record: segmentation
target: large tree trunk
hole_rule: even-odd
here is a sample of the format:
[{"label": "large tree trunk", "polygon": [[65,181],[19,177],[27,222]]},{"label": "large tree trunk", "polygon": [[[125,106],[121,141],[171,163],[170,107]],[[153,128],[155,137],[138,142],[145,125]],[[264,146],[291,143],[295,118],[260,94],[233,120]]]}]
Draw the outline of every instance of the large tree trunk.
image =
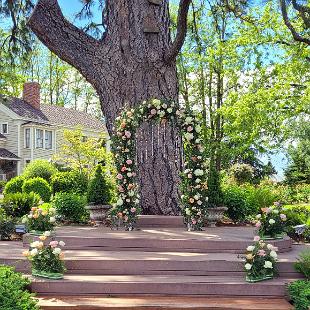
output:
[{"label": "large tree trunk", "polygon": [[[109,1],[107,9],[109,13],[108,25],[108,32],[105,37],[110,47],[109,54],[110,62],[108,75],[105,70],[100,80],[103,82],[97,88],[104,113],[107,118],[108,129],[112,134],[112,124],[125,105],[133,106],[146,99],[155,98],[170,98],[176,100],[178,95],[176,65],[174,61],[168,64],[164,63],[164,51],[170,46],[168,5],[167,3],[157,6],[146,4],[144,0],[126,1]],[[166,124],[159,125],[144,123],[138,132],[137,139],[137,153],[138,171],[141,193],[141,206],[145,214],[167,214],[172,215],[179,214],[178,199],[178,186],[179,180],[178,173],[181,163],[179,135],[176,129]],[[151,20],[157,21],[159,28],[159,33],[145,33],[143,27],[148,19],[148,15]]]}]

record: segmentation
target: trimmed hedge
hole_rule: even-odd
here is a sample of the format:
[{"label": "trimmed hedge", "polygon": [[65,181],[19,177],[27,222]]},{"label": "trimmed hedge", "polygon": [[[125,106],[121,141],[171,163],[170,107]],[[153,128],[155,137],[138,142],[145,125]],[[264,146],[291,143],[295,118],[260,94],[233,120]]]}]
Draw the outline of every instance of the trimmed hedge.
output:
[{"label": "trimmed hedge", "polygon": [[37,305],[37,301],[32,298],[34,295],[29,292],[26,288],[31,282],[20,274],[21,273],[16,273],[12,267],[4,266],[0,266],[0,310],[39,310],[39,306]]},{"label": "trimmed hedge", "polygon": [[57,173],[57,169],[56,168],[53,164],[46,160],[42,160],[38,159],[40,160],[35,160],[29,163],[26,167],[23,173],[23,177],[27,179],[38,178],[42,178],[46,180],[49,183],[53,175]]},{"label": "trimmed hedge", "polygon": [[288,287],[289,295],[294,304],[295,309],[298,310],[309,310],[310,306],[310,281],[308,280],[299,280],[294,282],[290,283]]},{"label": "trimmed hedge", "polygon": [[22,191],[22,187],[24,183],[24,178],[23,176],[19,176],[17,177],[16,177],[7,182],[4,188],[3,194],[6,195],[10,194],[21,193]]},{"label": "trimmed hedge", "polygon": [[33,192],[39,195],[44,202],[49,202],[51,197],[52,191],[50,186],[47,182],[47,181],[42,178],[38,177],[36,178],[30,179],[25,181],[23,185],[22,189],[24,193],[29,193]]}]

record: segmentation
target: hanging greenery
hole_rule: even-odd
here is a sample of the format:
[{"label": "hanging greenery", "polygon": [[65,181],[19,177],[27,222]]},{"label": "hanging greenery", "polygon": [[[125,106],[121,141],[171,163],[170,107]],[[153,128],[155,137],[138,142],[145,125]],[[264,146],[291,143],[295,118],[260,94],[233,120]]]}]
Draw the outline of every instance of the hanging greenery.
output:
[{"label": "hanging greenery", "polygon": [[135,133],[140,124],[145,121],[156,121],[163,124],[167,121],[179,128],[182,136],[184,153],[184,170],[181,174],[181,180],[180,189],[182,193],[181,199],[182,203],[181,209],[186,223],[189,230],[201,230],[204,222],[206,212],[207,198],[205,185],[206,183],[207,173],[202,155],[204,150],[201,135],[202,133],[201,122],[197,114],[192,111],[181,109],[172,101],[154,99],[146,101],[134,108],[124,110],[116,120],[115,125],[115,133],[112,139],[112,148],[114,152],[117,171],[118,195],[118,199],[111,212],[112,225],[119,225],[123,222],[127,230],[132,230],[141,211],[139,197],[139,190],[137,180],[136,151],[136,144]]}]

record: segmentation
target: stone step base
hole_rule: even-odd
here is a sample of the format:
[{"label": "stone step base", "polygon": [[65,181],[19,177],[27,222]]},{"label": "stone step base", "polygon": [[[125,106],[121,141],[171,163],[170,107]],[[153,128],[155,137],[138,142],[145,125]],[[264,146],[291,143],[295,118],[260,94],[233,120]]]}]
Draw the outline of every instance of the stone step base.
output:
[{"label": "stone step base", "polygon": [[284,299],[271,299],[259,298],[221,297],[220,299],[217,297],[181,297],[177,296],[169,297],[138,297],[134,298],[126,297],[113,298],[93,297],[77,297],[73,296],[65,297],[39,297],[39,304],[42,310],[96,310],[100,309],[107,310],[141,310],[145,309],[150,310],[159,310],[170,309],[168,310],[192,309],[199,310],[222,309],[255,310],[290,310],[294,308]]},{"label": "stone step base", "polygon": [[74,296],[85,295],[106,295],[110,296],[133,295],[199,295],[208,296],[212,295],[225,296],[235,296],[252,297],[256,296],[273,297],[281,297],[285,296],[285,285],[294,279],[279,278],[255,283],[246,283],[244,277],[216,276],[178,276],[174,275],[164,276],[145,275],[147,276],[128,275],[116,276],[66,275],[64,280],[49,280],[37,278],[32,278],[31,290],[39,294],[46,294],[55,296],[76,295]]},{"label": "stone step base", "polygon": [[168,216],[148,215],[141,215],[138,217],[137,226],[140,228],[163,228],[167,227],[174,228],[181,228],[185,229],[184,219],[183,216]]}]

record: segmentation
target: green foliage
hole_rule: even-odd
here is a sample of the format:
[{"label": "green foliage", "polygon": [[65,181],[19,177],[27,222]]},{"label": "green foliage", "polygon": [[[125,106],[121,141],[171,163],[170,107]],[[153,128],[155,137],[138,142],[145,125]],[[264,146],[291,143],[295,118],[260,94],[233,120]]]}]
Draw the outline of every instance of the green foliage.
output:
[{"label": "green foliage", "polygon": [[57,193],[53,199],[52,204],[56,209],[57,213],[61,220],[76,223],[86,223],[89,217],[89,214],[85,207],[87,203],[86,198],[77,194],[71,193]]},{"label": "green foliage", "polygon": [[25,179],[38,178],[42,178],[48,182],[50,182],[52,176],[56,173],[57,173],[57,170],[53,164],[46,160],[44,160],[38,159],[40,160],[35,160],[29,163],[26,167],[23,173],[23,175]]},{"label": "green foliage", "polygon": [[18,193],[6,195],[3,200],[3,207],[6,212],[8,216],[18,217],[22,217],[30,212],[31,208],[36,206],[38,205],[40,200],[40,196],[32,192],[30,193]]},{"label": "green foliage", "polygon": [[76,193],[82,195],[86,193],[88,185],[87,175],[78,171],[74,170],[71,171],[59,172],[55,174],[52,178],[51,183],[53,191],[54,194],[59,192]]},{"label": "green foliage", "polygon": [[111,184],[109,184],[104,175],[103,170],[101,165],[98,165],[96,169],[94,178],[89,182],[87,197],[88,202],[93,203],[96,205],[106,205],[111,203],[112,195],[112,191]]},{"label": "green foliage", "polygon": [[310,279],[310,249],[307,249],[300,253],[299,256],[298,260],[294,265],[296,270],[303,274],[309,281]]},{"label": "green foliage", "polygon": [[240,184],[247,183],[252,181],[254,176],[254,171],[253,167],[247,164],[243,164],[237,163],[230,167],[229,172],[237,183]]},{"label": "green foliage", "polygon": [[288,287],[289,295],[294,304],[296,310],[308,310],[310,306],[310,281],[306,280],[299,280],[289,284]]},{"label": "green foliage", "polygon": [[0,181],[0,193],[2,193],[4,189],[7,182],[5,181]]},{"label": "green foliage", "polygon": [[208,189],[207,193],[208,199],[208,207],[218,207],[222,205],[223,201],[223,194],[221,188],[220,181],[220,177],[218,172],[211,160],[209,175],[207,182]]},{"label": "green foliage", "polygon": [[0,266],[0,310],[39,310],[36,300],[32,298],[34,296],[28,292],[27,288],[30,283],[30,281],[19,273],[16,273],[12,267],[4,266]]},{"label": "green foliage", "polygon": [[24,182],[22,189],[24,193],[28,193],[28,194],[32,192],[38,194],[44,202],[49,202],[51,197],[52,191],[50,186],[46,180],[40,177],[34,177],[36,178],[29,179]]},{"label": "green foliage", "polygon": [[0,208],[0,240],[9,240],[14,232],[15,232],[15,222],[12,218],[12,217],[7,216],[5,210],[2,208]]},{"label": "green foliage", "polygon": [[22,191],[22,187],[24,183],[24,178],[23,176],[20,176],[13,178],[9,181],[6,184],[4,188],[4,195],[12,194],[17,193],[21,193]]}]

